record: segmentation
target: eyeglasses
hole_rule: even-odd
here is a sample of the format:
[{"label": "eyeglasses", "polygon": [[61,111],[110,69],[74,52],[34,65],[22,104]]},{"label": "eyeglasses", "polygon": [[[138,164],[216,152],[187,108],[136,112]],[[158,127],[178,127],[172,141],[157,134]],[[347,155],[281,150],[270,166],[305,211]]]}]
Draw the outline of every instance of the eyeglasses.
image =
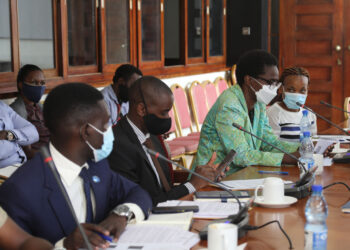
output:
[{"label": "eyeglasses", "polygon": [[266,85],[270,85],[271,87],[275,87],[279,85],[281,83],[277,80],[270,80],[260,77],[256,77],[256,79],[262,80],[268,84]]},{"label": "eyeglasses", "polygon": [[33,81],[29,82],[25,81],[26,84],[34,86],[44,86],[46,83],[44,80],[42,81]]}]

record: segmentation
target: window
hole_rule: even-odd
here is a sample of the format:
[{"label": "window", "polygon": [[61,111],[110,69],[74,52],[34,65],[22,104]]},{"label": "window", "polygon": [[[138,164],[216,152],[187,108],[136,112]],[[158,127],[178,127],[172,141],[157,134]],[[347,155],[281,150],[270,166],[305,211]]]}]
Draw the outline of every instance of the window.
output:
[{"label": "window", "polygon": [[10,18],[10,11],[9,0],[0,0],[0,72],[7,72],[12,71],[11,54],[11,39]]},{"label": "window", "polygon": [[49,89],[67,81],[85,82],[98,86],[103,86],[110,82],[116,68],[121,64],[130,63],[140,68],[145,74],[165,77],[216,71],[225,69],[226,55],[226,18],[225,9],[227,0],[29,0],[0,0],[0,94],[16,92],[16,78],[19,68],[25,64],[36,64],[44,70]]}]

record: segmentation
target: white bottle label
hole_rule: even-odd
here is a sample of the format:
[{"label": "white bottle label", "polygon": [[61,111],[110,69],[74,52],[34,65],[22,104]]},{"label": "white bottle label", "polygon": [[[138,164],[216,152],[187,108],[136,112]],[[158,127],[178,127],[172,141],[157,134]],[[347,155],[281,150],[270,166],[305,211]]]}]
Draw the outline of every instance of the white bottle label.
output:
[{"label": "white bottle label", "polygon": [[305,231],[305,237],[304,250],[320,250],[327,249],[327,230],[325,231],[319,232]]}]

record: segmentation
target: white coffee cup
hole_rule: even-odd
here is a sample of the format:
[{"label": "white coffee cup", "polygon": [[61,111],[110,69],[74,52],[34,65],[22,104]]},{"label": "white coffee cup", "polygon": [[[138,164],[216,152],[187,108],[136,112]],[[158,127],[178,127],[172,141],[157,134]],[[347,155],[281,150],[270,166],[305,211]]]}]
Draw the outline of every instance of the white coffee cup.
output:
[{"label": "white coffee cup", "polygon": [[230,223],[213,223],[208,226],[208,250],[235,250],[237,246],[238,230],[238,226]]},{"label": "white coffee cup", "polygon": [[[258,185],[255,190],[255,195],[256,199],[259,199],[265,203],[274,204],[278,204],[283,203],[284,199],[284,184],[282,179],[281,178],[273,177],[267,177],[269,178],[265,178],[264,183],[263,185]],[[264,189],[263,190],[262,194],[263,194],[261,198],[257,195],[260,188]]]},{"label": "white coffee cup", "polygon": [[317,167],[315,174],[317,175],[321,175],[323,172],[324,162],[324,158],[323,154],[313,154],[314,164],[314,166],[318,166]]}]

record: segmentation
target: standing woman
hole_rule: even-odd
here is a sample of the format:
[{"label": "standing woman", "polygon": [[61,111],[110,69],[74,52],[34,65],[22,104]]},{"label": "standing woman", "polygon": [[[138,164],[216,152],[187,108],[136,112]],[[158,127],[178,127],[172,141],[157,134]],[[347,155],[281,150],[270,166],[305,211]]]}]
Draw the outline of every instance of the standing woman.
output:
[{"label": "standing woman", "polygon": [[[295,142],[299,142],[300,132],[300,122],[303,115],[303,109],[296,104],[297,102],[304,104],[307,97],[310,78],[308,71],[306,69],[299,67],[292,67],[284,69],[281,78],[283,94],[282,92],[282,102],[277,102],[267,109],[267,113],[270,125],[276,135],[280,137],[281,140]],[[316,116],[312,113],[308,111],[308,117],[311,123],[311,131],[313,135],[317,134]]]},{"label": "standing woman", "polygon": [[27,64],[22,67],[19,71],[17,77],[17,86],[19,94],[15,101],[10,105],[14,111],[27,120],[35,126],[39,134],[39,141],[31,145],[23,147],[28,159],[32,158],[39,148],[45,144],[49,141],[50,134],[47,128],[44,123],[43,115],[42,110],[42,106],[39,102],[41,98],[45,91],[45,79],[44,75],[42,71],[38,66]]}]

